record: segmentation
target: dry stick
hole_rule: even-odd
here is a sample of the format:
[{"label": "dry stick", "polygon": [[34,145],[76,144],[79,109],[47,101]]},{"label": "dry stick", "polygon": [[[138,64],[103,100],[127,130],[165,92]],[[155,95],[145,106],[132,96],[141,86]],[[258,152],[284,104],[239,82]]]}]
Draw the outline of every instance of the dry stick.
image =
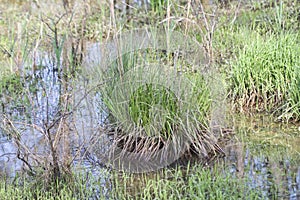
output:
[{"label": "dry stick", "polygon": [[211,41],[211,34],[209,25],[208,20],[206,16],[206,14],[203,7],[202,3],[201,2],[199,3],[201,14],[202,12],[202,15],[205,27],[207,33],[206,36],[206,48],[208,52],[210,59],[209,58],[209,63],[211,63],[212,59]]},{"label": "dry stick", "polygon": [[29,164],[28,160],[25,160],[25,156],[23,157],[21,157],[21,148],[24,152],[24,154],[30,155],[34,156],[32,157],[40,166],[40,158],[29,150],[26,145],[22,144],[20,140],[21,135],[17,130],[17,129],[14,125],[11,120],[9,120],[7,116],[4,116],[4,124],[7,124],[9,128],[10,129],[6,130],[14,140],[18,149],[17,154],[17,158],[24,162],[29,168],[32,173],[34,172],[33,169],[33,167]]},{"label": "dry stick", "polygon": [[[81,39],[80,44],[81,42],[80,47],[81,45],[80,50],[81,50],[80,54],[80,58],[79,63],[75,63],[77,64],[81,64],[83,60],[83,53],[85,49],[85,45],[84,34],[86,31],[87,24],[86,26],[86,24],[89,6],[87,1],[86,3],[86,0],[85,0],[84,11],[84,16],[82,20],[81,27]],[[76,54],[78,54],[78,49],[77,49],[76,50]],[[77,45],[77,47],[78,48],[79,45]]]},{"label": "dry stick", "polygon": [[[58,119],[53,122],[51,126],[53,126],[63,117],[67,117],[67,116],[72,114],[75,109],[76,111],[77,107],[79,107],[81,103],[86,97],[87,96],[97,88],[101,85],[105,84],[105,82],[101,83],[100,83],[96,86],[86,91],[82,98],[80,99],[79,100],[77,104],[76,103],[72,110],[73,111],[65,112],[58,118]],[[95,141],[96,142],[92,142],[92,139],[89,141],[85,141],[80,145],[79,149],[82,149],[86,144],[92,144],[97,142]],[[70,162],[71,163],[75,160],[78,155],[79,157],[80,151],[78,151],[75,155]],[[95,135],[98,135],[98,132],[96,133],[91,137],[93,138],[97,136]],[[89,145],[91,146],[93,145]],[[85,152],[87,152],[86,150]]]},{"label": "dry stick", "polygon": [[[120,51],[119,44],[118,36],[115,36],[115,42],[117,50],[118,56],[118,62],[119,60],[118,68],[120,75],[120,79],[122,82],[122,77],[124,72],[123,70],[122,55]],[[117,30],[116,21],[114,11],[115,13],[114,8],[114,1],[112,0],[110,0],[110,6],[111,20],[113,27],[115,31]]]},{"label": "dry stick", "polygon": [[[63,160],[64,158],[63,165],[64,168],[65,166],[69,173],[70,172],[70,168],[71,164],[70,161],[71,153],[70,140],[69,142],[70,134],[69,125],[67,125],[67,119],[66,117],[62,118],[60,125],[62,125],[62,127],[59,127],[58,131],[62,131],[63,143],[63,154],[64,152]],[[71,95],[67,93],[64,99],[65,104],[64,107],[64,112],[67,112],[68,108],[69,103],[70,105],[70,101]]]},{"label": "dry stick", "polygon": [[44,86],[43,89],[46,95],[46,122],[44,122],[43,126],[44,132],[49,143],[50,147],[53,167],[52,170],[53,174],[53,178],[56,179],[60,176],[60,168],[58,163],[57,150],[54,143],[55,142],[52,138],[50,130],[56,124],[51,124],[49,127],[49,115],[48,117],[49,109],[49,98],[45,88]]},{"label": "dry stick", "polygon": [[[188,19],[190,14],[191,4],[191,0],[189,0],[188,3],[187,11],[187,15],[186,18]],[[187,34],[188,26],[188,21],[186,21],[185,26],[185,36]]]},{"label": "dry stick", "polygon": [[58,178],[59,176],[60,178],[60,174],[61,174],[59,165],[58,160],[57,153],[56,149],[57,150],[54,145],[54,142],[52,138],[51,133],[49,129],[48,130],[45,124],[45,126],[46,134],[48,138],[50,145],[52,159],[53,163],[52,162],[53,166],[52,171],[53,172],[53,176],[54,180]]},{"label": "dry stick", "polygon": [[[217,20],[216,19],[216,15],[217,7],[214,11],[213,14],[209,14],[205,12],[203,5],[200,1],[198,2],[199,6],[199,11],[202,15],[202,18],[204,23],[204,27],[199,27],[200,32],[205,36],[206,40],[205,44],[205,48],[209,56],[209,62],[210,64],[213,60],[214,55],[213,52],[213,42],[212,44],[213,38],[213,33],[214,33]],[[210,20],[206,17],[208,16],[213,17],[213,19],[212,24],[208,23],[212,20]],[[199,12],[195,11],[195,14],[198,15],[198,13]],[[201,29],[203,29],[207,32],[204,34],[204,31]]]},{"label": "dry stick", "polygon": [[[170,4],[169,0],[167,0],[167,29],[166,33],[167,45],[167,54],[169,54],[169,52],[168,52],[170,48],[170,38],[169,34],[170,28],[170,15],[171,17],[170,8]],[[169,59],[169,55],[167,55],[168,59],[168,63],[170,62]]]},{"label": "dry stick", "polygon": [[167,20],[168,18],[167,23],[167,29],[169,32],[170,26],[170,18],[171,14],[170,11],[171,13],[170,9],[171,5],[170,6],[170,2],[171,1],[167,0]]},{"label": "dry stick", "polygon": [[239,0],[234,13],[234,16],[230,24],[233,24],[235,21],[239,12],[240,8],[241,0]]},{"label": "dry stick", "polygon": [[124,10],[126,10],[126,14],[129,14],[129,0],[127,0],[125,1],[126,5],[126,9]]}]

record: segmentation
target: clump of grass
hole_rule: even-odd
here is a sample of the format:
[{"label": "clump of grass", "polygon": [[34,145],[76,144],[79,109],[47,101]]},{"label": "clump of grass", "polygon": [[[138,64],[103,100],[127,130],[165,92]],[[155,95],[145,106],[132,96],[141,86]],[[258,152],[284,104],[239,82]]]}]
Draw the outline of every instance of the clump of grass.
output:
[{"label": "clump of grass", "polygon": [[118,199],[194,199],[234,199],[249,198],[249,199],[261,197],[261,193],[254,188],[247,187],[247,179],[239,179],[218,169],[203,168],[201,165],[195,165],[192,167],[188,166],[187,170],[179,167],[175,169],[165,169],[154,175],[148,175],[144,174],[136,175],[129,175],[127,174],[116,177],[113,182],[115,185],[111,194],[113,198]]},{"label": "clump of grass", "polygon": [[[219,152],[216,148],[216,138],[210,131],[209,124],[212,99],[211,92],[209,86],[209,77],[205,77],[200,71],[196,72],[193,70],[193,60],[184,61],[185,52],[181,53],[172,52],[166,49],[160,49],[154,50],[153,47],[122,54],[110,62],[106,61],[104,69],[96,69],[94,74],[98,73],[105,84],[101,85],[99,89],[104,103],[109,114],[107,125],[115,127],[113,133],[116,137],[117,147],[119,147],[122,142],[123,150],[133,152],[148,158],[148,156],[157,155],[160,151],[164,152],[161,155],[164,160],[168,156],[170,152],[167,148],[173,147],[177,153],[176,156],[193,149],[197,156],[202,158],[209,156],[211,152],[215,153]],[[160,34],[159,37],[164,37],[165,32],[151,30],[154,34]],[[125,38],[120,37],[119,45],[120,44],[129,42],[121,40]],[[133,145],[137,148],[135,150],[131,149]],[[120,52],[125,47],[120,46]],[[190,61],[189,65],[184,65]]]},{"label": "clump of grass", "polygon": [[[296,76],[297,67],[300,63],[299,53],[299,34],[287,33],[283,33],[278,35],[271,34],[266,37],[256,34],[251,35],[244,43],[243,48],[240,49],[236,60],[233,61],[231,65],[231,73],[230,92],[236,106],[243,109],[249,109],[257,111],[268,111],[295,112],[295,109],[299,109],[296,102],[288,100],[291,97],[297,100],[297,91],[296,82],[298,78]],[[289,108],[285,107],[283,111],[281,106],[286,104],[289,102]],[[296,117],[294,116],[289,116],[289,118]]]},{"label": "clump of grass", "polygon": [[[67,200],[84,199],[99,197],[96,199],[105,199],[104,194],[93,191],[94,186],[104,187],[98,183],[96,179],[90,180],[88,178],[86,175],[79,174],[72,176],[76,179],[66,181],[66,180],[63,181],[58,179],[55,181],[45,184],[45,180],[41,180],[42,177],[36,177],[32,180],[27,177],[15,177],[13,182],[11,179],[1,178],[0,187],[0,199],[4,200],[17,199],[43,199],[47,200],[56,199],[65,199]],[[88,181],[93,182],[94,185],[88,187]]]},{"label": "clump of grass", "polygon": [[136,153],[142,154],[148,152],[154,153],[162,148],[156,148],[158,140],[164,144],[176,140],[173,138],[180,137],[187,138],[187,143],[194,146],[198,155],[206,156],[209,151],[214,151],[215,140],[213,135],[207,132],[211,104],[210,93],[204,78],[198,74],[193,74],[177,76],[172,75],[172,72],[162,68],[149,68],[141,69],[132,67],[133,71],[129,70],[124,76],[115,75],[116,79],[109,83],[102,91],[103,98],[111,116],[110,123],[122,129],[119,133],[120,141],[126,138],[133,138],[126,141],[124,146],[133,146],[129,143],[136,141],[136,138],[148,138],[145,140],[139,140],[144,144],[136,144],[141,147]]},{"label": "clump of grass", "polygon": [[[0,92],[2,95],[6,93],[12,93],[19,94],[23,90],[23,86],[22,81],[20,75],[15,73],[10,73],[12,74],[8,74],[2,75],[0,85]],[[12,96],[14,96],[13,94]]]}]

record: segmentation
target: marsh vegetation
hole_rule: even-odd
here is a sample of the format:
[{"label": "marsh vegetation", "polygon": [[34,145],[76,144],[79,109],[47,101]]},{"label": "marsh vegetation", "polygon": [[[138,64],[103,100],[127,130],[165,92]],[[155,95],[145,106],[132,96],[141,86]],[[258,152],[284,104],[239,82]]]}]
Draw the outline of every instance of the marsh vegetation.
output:
[{"label": "marsh vegetation", "polygon": [[300,4],[298,0],[238,1],[178,1],[174,0],[124,1],[64,1],[0,1],[0,179],[0,199],[211,199],[296,199],[300,197],[300,55]]}]

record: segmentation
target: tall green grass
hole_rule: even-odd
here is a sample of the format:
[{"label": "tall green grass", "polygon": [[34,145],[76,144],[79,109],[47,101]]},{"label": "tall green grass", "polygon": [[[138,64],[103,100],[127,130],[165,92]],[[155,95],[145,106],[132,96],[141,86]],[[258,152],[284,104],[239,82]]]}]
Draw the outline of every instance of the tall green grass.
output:
[{"label": "tall green grass", "polygon": [[158,12],[162,12],[164,9],[164,7],[168,0],[150,0],[150,5],[153,10]]},{"label": "tall green grass", "polygon": [[[235,102],[235,104],[241,108],[251,109],[257,111],[261,111],[291,113],[297,114],[299,107],[298,103],[296,102],[298,95],[297,81],[298,67],[300,65],[299,34],[290,33],[272,34],[264,36],[254,32],[244,41],[243,47],[239,51],[236,60],[232,61],[231,66],[230,88],[231,96]],[[297,118],[297,115],[289,115],[288,118]]]},{"label": "tall green grass", "polygon": [[253,4],[247,4],[241,8],[235,20],[229,22],[225,15],[220,17],[221,25],[215,32],[214,43],[215,51],[218,56],[216,61],[220,64],[227,78],[229,97],[236,110],[242,111],[263,112],[272,113],[282,120],[299,120],[299,90],[297,84],[298,79],[299,57],[299,22],[298,18],[299,10],[299,2],[293,1],[266,1]]}]

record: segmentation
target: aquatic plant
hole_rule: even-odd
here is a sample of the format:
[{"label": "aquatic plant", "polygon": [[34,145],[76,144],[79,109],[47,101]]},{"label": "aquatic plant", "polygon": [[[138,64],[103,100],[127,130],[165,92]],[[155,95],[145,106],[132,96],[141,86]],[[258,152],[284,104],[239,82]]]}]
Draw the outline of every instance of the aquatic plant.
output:
[{"label": "aquatic plant", "polygon": [[[288,33],[284,33],[277,35],[271,34],[266,38],[256,33],[252,33],[244,43],[242,48],[239,51],[237,59],[232,62],[231,67],[231,71],[230,94],[236,106],[240,108],[253,109],[257,111],[288,112],[293,112],[293,109],[297,109],[297,103],[291,101],[289,104],[289,108],[285,107],[284,109],[280,106],[286,104],[291,95],[297,93],[297,67],[300,63],[299,54],[299,34]],[[290,118],[296,117],[295,115],[287,117]]]},{"label": "aquatic plant", "polygon": [[[200,158],[204,158],[221,151],[218,147],[214,133],[210,132],[210,121],[213,117],[211,113],[212,94],[210,86],[212,77],[210,73],[201,74],[202,64],[206,60],[201,60],[201,48],[198,43],[185,38],[181,40],[184,44],[172,44],[167,50],[166,43],[166,33],[180,41],[180,37],[185,37],[181,33],[161,31],[155,29],[147,30],[142,29],[123,33],[126,37],[117,35],[115,39],[109,43],[102,45],[102,52],[108,52],[105,48],[109,48],[117,42],[118,46],[116,52],[110,52],[101,62],[101,69],[97,65],[92,69],[88,69],[86,73],[90,78],[92,86],[100,82],[104,84],[97,88],[103,98],[98,100],[99,104],[104,103],[109,116],[106,123],[114,130],[107,135],[114,135],[115,148],[122,148],[118,160],[122,163],[122,154],[130,153],[146,160],[141,168],[146,167],[153,157],[157,165],[162,167],[170,164],[184,153],[192,152]],[[184,52],[184,48],[193,48],[196,44],[193,54],[197,54],[197,56]],[[172,52],[173,47],[183,49],[181,53]],[[116,156],[113,152],[117,150],[111,147],[109,154]],[[142,43],[151,45],[144,47],[139,47]],[[151,166],[148,170],[155,170]],[[188,61],[183,62],[186,57]],[[143,39],[140,44],[139,39]],[[161,162],[162,158],[166,161]]]},{"label": "aquatic plant", "polygon": [[253,188],[246,186],[247,182],[247,178],[241,179],[233,176],[228,173],[224,173],[220,170],[216,168],[205,168],[200,165],[188,165],[187,168],[181,167],[177,167],[173,169],[165,169],[151,175],[139,174],[138,175],[121,173],[121,175],[113,175],[116,177],[113,182],[114,186],[113,190],[111,194],[113,198],[120,199],[165,199],[163,200],[172,199],[236,199],[244,198],[258,198],[261,196],[261,192]]}]

